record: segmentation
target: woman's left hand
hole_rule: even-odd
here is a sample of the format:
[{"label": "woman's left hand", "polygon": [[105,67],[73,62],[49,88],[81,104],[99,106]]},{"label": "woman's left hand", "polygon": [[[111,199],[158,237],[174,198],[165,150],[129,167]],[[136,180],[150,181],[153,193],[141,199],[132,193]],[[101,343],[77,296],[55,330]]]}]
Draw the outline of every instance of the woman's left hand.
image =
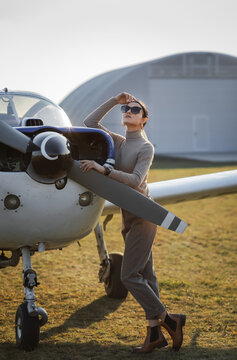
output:
[{"label": "woman's left hand", "polygon": [[81,160],[79,161],[83,164],[80,166],[83,172],[87,172],[92,169],[93,169],[100,173],[104,174],[105,170],[105,168],[96,162],[92,160]]}]

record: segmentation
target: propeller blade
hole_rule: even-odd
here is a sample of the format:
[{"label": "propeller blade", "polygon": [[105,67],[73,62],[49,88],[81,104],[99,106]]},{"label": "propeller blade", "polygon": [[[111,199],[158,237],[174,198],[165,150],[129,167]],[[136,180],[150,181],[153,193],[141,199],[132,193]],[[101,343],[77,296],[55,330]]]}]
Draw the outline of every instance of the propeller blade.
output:
[{"label": "propeller blade", "polygon": [[31,139],[6,123],[2,121],[0,121],[0,142],[23,153],[31,152],[35,150],[39,148],[31,141]]},{"label": "propeller blade", "polygon": [[73,166],[68,174],[69,178],[95,193],[101,197],[130,212],[139,217],[165,228],[176,232],[183,233],[187,226],[185,222],[158,204],[134,189],[126,185],[99,173],[93,169],[88,172],[83,172],[80,167],[80,162],[74,161]]}]

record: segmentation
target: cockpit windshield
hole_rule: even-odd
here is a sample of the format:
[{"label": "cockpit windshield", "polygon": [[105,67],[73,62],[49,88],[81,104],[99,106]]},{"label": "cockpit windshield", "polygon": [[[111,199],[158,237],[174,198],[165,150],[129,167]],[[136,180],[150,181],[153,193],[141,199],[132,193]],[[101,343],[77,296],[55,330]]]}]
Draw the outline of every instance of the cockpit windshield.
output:
[{"label": "cockpit windshield", "polygon": [[0,95],[0,121],[4,121],[13,126],[18,126],[25,125],[25,120],[29,119],[41,119],[44,125],[61,127],[59,126],[71,126],[70,120],[66,114],[63,109],[58,106],[45,98],[35,95],[31,95],[13,94],[7,93]]}]

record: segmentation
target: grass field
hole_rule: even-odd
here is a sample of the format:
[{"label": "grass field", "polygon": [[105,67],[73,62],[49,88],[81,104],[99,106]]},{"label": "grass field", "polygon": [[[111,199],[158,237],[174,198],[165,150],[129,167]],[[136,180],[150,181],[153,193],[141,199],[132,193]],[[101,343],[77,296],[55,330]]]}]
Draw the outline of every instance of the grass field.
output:
[{"label": "grass field", "polygon": [[[90,234],[87,238],[83,239],[80,248],[76,243],[66,249],[36,254],[32,257],[33,267],[37,273],[40,286],[36,288],[37,305],[46,308],[50,320],[41,330],[41,338],[39,346],[35,351],[30,353],[18,350],[15,345],[14,321],[16,309],[23,299],[22,272],[21,262],[16,268],[8,268],[0,270],[1,281],[0,294],[0,359],[70,360],[75,359],[141,359],[145,357],[131,355],[131,347],[143,342],[146,324],[143,311],[130,294],[125,301],[113,300],[106,297],[103,285],[98,282],[99,261],[94,234]],[[155,267],[159,281],[161,298],[170,312],[183,312],[187,314],[183,346],[177,354],[171,350],[171,342],[168,336],[169,347],[161,350],[156,350],[144,358],[167,360],[180,359],[184,360],[193,359],[237,359],[237,309],[236,305],[237,223],[237,194],[166,206],[167,208],[190,224],[185,233],[181,235],[159,228],[153,247]],[[216,166],[194,162],[175,162],[163,160],[158,167],[155,162],[149,176],[149,181],[156,181],[233,169],[237,166]],[[105,238],[110,252],[118,251],[123,252],[123,243],[120,233],[120,216],[116,215],[108,225]]]}]

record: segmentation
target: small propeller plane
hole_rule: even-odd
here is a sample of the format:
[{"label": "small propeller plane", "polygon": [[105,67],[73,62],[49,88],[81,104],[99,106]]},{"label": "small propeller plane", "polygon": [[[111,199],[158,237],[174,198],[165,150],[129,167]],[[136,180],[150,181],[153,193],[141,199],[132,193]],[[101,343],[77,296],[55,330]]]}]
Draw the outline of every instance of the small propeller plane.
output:
[{"label": "small propeller plane", "polygon": [[[148,184],[153,201],[134,189],[92,170],[84,174],[80,167],[80,160],[91,159],[105,166],[114,166],[114,146],[111,138],[104,130],[72,126],[68,117],[60,107],[48,99],[36,93],[3,89],[0,93],[0,247],[2,253],[0,257],[0,267],[17,266],[21,256],[23,267],[23,283],[25,296],[23,302],[16,311],[15,323],[16,343],[19,348],[26,350],[34,350],[39,342],[40,328],[49,320],[46,310],[36,305],[34,287],[38,285],[37,275],[32,267],[31,256],[36,252],[63,248],[84,237],[94,230],[97,241],[97,246],[101,265],[98,277],[104,284],[107,295],[113,298],[126,298],[127,292],[120,279],[122,255],[117,253],[109,254],[103,236],[103,231],[99,223],[100,215],[106,215],[105,224],[112,214],[123,208],[162,227],[182,234],[188,225],[183,221],[160,205],[235,192],[237,191],[237,170]],[[4,251],[11,251],[11,257],[5,256]]]}]

